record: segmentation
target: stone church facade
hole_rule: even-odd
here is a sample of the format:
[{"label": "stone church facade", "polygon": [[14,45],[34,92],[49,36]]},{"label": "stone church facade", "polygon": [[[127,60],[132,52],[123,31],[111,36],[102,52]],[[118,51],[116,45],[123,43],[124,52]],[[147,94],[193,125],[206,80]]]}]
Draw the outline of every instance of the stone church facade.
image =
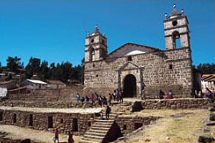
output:
[{"label": "stone church facade", "polygon": [[164,23],[164,31],[166,47],[166,50],[162,50],[157,48],[133,43],[127,43],[112,52],[108,54],[107,43],[107,39],[104,35],[100,33],[99,29],[96,27],[93,33],[87,36],[85,40],[85,61],[84,80],[85,90],[87,93],[92,92],[97,92],[103,95],[108,95],[108,93],[112,93],[114,89],[123,89],[125,97],[146,98],[156,98],[160,89],[166,92],[169,90],[173,90],[174,97],[184,97],[182,98],[190,97],[191,90],[193,87],[192,64],[189,30],[187,17],[182,10],[181,12],[176,11],[176,6],[174,4],[172,13],[168,16],[166,13]]}]

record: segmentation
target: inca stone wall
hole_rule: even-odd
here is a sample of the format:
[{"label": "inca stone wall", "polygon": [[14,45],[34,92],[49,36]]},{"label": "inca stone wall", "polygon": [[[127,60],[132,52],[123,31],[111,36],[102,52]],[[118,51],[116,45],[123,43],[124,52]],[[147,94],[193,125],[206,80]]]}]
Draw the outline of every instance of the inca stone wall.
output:
[{"label": "inca stone wall", "polygon": [[9,94],[9,99],[12,100],[32,101],[39,101],[43,102],[52,101],[70,101],[75,100],[72,98],[76,98],[75,97],[78,92],[81,96],[82,95],[84,94],[83,86],[71,86],[73,87],[69,87],[61,89],[39,89],[33,90],[29,93],[23,94]]},{"label": "inca stone wall", "polygon": [[121,130],[121,133],[124,134],[130,133],[135,130],[136,130],[141,127],[145,125],[149,125],[152,121],[157,121],[155,120],[159,119],[159,117],[151,116],[146,117],[136,116],[135,117],[129,116],[123,115],[125,116],[118,116],[118,119],[117,117],[116,122],[119,126]]},{"label": "inca stone wall", "polygon": [[[141,86],[144,82],[145,86],[145,94],[146,98],[154,98],[158,93],[160,89],[166,92],[169,90],[172,90],[175,97],[190,97],[190,91],[191,93],[193,79],[192,78],[192,64],[190,52],[190,48],[179,48],[181,49],[176,49],[164,51],[160,51],[136,55],[131,56],[132,60],[128,62],[127,57],[123,57],[114,59],[108,59],[99,61],[89,62],[85,62],[85,90],[92,89],[95,91],[100,92],[106,95],[114,90],[114,89],[121,88],[123,89],[123,82],[125,77],[129,74],[135,75],[136,81],[136,89],[137,97],[141,97]],[[132,66],[136,64],[136,67]]]},{"label": "inca stone wall", "polygon": [[[54,131],[54,128],[59,128],[59,132],[67,134],[68,131],[72,131],[75,135],[82,135],[89,129],[91,125],[94,121],[94,114],[90,114],[68,113],[46,113],[40,112],[42,113],[36,112],[29,112],[13,110],[4,110],[0,109],[0,115],[1,117],[0,124],[3,124],[14,125],[22,127],[26,127],[39,130],[45,130]],[[72,121],[76,120],[77,118],[77,125]],[[49,118],[52,118],[52,121],[49,121]],[[51,122],[53,123],[48,123]]]},{"label": "inca stone wall", "polygon": [[[138,101],[136,102],[141,102],[141,104],[136,104],[142,106],[142,109],[193,109],[207,109],[210,105],[210,103],[208,99],[206,98],[186,98],[182,99],[158,99]],[[136,107],[138,109],[139,107],[132,106],[134,112]]]}]

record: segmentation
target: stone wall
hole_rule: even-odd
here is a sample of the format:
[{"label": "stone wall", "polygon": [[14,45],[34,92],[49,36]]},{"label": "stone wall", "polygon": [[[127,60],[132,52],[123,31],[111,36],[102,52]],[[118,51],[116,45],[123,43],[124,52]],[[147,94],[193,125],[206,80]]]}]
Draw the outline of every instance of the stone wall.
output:
[{"label": "stone wall", "polygon": [[103,93],[107,96],[109,92],[113,92],[113,89],[119,88],[119,87],[123,89],[123,82],[125,78],[129,73],[135,76],[136,80],[137,97],[140,97],[141,93],[141,84],[145,83],[145,96],[148,98],[154,98],[155,95],[157,95],[160,88],[166,92],[172,89],[176,96],[183,97],[190,97],[191,90],[193,85],[192,68],[192,62],[190,52],[190,48],[181,48],[172,50],[151,52],[132,56],[132,60],[128,62],[127,57],[116,58],[112,59],[107,59],[103,61],[98,61],[85,63],[85,79],[84,83],[86,88],[95,88],[99,91],[104,91]]},{"label": "stone wall", "polygon": [[[55,127],[59,128],[59,132],[61,133],[65,133],[65,134],[69,131],[74,131],[72,132],[76,135],[82,135],[86,132],[85,131],[89,129],[94,120],[95,115],[93,114],[89,114],[69,113],[43,113],[22,111],[8,110],[4,110],[0,109],[0,115],[1,117],[0,124],[3,124],[14,125],[22,127],[26,127],[39,130],[46,130],[53,131]],[[77,118],[77,125],[74,123]],[[51,120],[53,121],[48,121]]]},{"label": "stone wall", "polygon": [[160,118],[159,117],[151,116],[146,117],[136,116],[122,115],[117,117],[116,122],[119,126],[121,130],[121,133],[124,134],[130,133],[135,130],[136,130],[141,127],[145,125],[149,125],[152,121],[155,121]]},{"label": "stone wall", "polygon": [[[65,135],[68,131],[72,131],[75,135],[83,135],[90,127],[93,124],[96,117],[95,114],[90,114],[68,113],[46,113],[22,111],[14,110],[6,110],[0,109],[0,124],[16,125],[17,126],[30,128],[40,130],[45,130],[54,131],[54,128],[58,128],[60,133],[65,133]],[[151,117],[142,117],[122,116],[123,115],[116,117],[116,123],[120,128],[122,133],[125,134],[130,133],[130,132],[135,130],[144,125],[146,125],[151,124],[149,123],[156,120],[160,117],[149,116]],[[77,125],[74,125],[74,120],[77,120]]]},{"label": "stone wall", "polygon": [[[189,108],[198,109],[207,109],[209,107],[210,103],[207,98],[180,98],[176,99],[155,99],[151,100],[135,101],[137,102],[133,104],[132,110],[135,111],[140,109],[191,109]],[[141,102],[141,104],[138,104],[138,102]],[[143,106],[141,107],[137,107],[139,106]],[[139,105],[138,106],[134,106],[137,105]]]},{"label": "stone wall", "polygon": [[25,94],[9,94],[9,99],[11,100],[15,100],[32,101],[42,101],[40,102],[47,101],[60,101],[58,100],[65,101],[72,101],[73,97],[74,99],[77,93],[78,93],[82,95],[84,94],[83,86],[73,86],[69,87],[61,89],[39,89],[33,90],[29,93]]}]

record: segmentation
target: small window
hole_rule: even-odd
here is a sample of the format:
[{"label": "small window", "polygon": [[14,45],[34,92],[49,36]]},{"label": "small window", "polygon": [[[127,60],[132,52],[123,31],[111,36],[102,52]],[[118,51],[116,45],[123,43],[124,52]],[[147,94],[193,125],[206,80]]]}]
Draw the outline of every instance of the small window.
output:
[{"label": "small window", "polygon": [[72,128],[74,132],[78,132],[78,120],[79,119],[75,118],[73,120]]},{"label": "small window", "polygon": [[60,123],[63,123],[63,119],[61,117]]},{"label": "small window", "polygon": [[173,68],[172,64],[169,64],[169,69],[172,70]]},{"label": "small window", "polygon": [[127,126],[125,125],[123,125],[123,130],[127,130]]},{"label": "small window", "polygon": [[98,74],[95,76],[98,77]]},{"label": "small window", "polygon": [[130,56],[128,56],[127,59],[127,61],[132,61],[132,57]]},{"label": "small window", "polygon": [[175,26],[177,25],[177,21],[176,20],[172,22],[172,25]]},{"label": "small window", "polygon": [[91,43],[94,43],[94,39],[91,39]]},{"label": "small window", "polygon": [[0,112],[0,121],[3,121],[3,112]]},{"label": "small window", "polygon": [[33,115],[31,113],[29,116],[29,126],[33,126]]},{"label": "small window", "polygon": [[17,115],[15,114],[13,114],[13,123],[16,123],[17,121]]},{"label": "small window", "polygon": [[88,126],[90,127],[91,126],[91,122],[88,122]]},{"label": "small window", "polygon": [[53,128],[53,117],[52,116],[48,116],[48,128]]}]

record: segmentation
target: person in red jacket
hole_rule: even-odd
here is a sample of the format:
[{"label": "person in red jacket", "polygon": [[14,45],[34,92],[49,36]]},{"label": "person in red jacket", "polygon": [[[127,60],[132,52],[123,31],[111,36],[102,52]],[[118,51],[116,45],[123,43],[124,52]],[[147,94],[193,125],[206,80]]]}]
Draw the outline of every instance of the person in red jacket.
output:
[{"label": "person in red jacket", "polygon": [[58,129],[56,128],[54,133],[55,135],[54,139],[54,143],[57,141],[58,141],[58,143],[59,143],[59,134]]}]

